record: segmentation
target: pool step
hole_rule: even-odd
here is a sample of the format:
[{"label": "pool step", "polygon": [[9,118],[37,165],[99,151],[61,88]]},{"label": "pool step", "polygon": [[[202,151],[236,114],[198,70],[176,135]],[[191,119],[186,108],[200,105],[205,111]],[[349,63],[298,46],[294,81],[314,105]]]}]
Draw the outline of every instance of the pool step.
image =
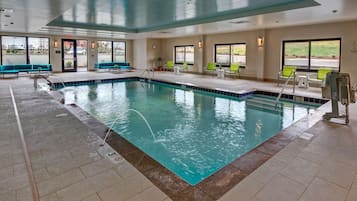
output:
[{"label": "pool step", "polygon": [[265,99],[263,98],[256,97],[252,98],[246,99],[246,106],[249,107],[256,109],[261,109],[276,113],[281,113],[283,110],[283,104],[274,100]]}]

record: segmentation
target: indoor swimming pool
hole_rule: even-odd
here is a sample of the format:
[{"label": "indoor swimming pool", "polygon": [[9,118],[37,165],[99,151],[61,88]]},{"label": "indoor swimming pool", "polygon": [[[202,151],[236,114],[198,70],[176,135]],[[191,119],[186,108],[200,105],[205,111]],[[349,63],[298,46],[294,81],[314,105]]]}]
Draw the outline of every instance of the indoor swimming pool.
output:
[{"label": "indoor swimming pool", "polygon": [[113,125],[113,130],[124,138],[191,185],[195,185],[241,156],[316,109],[320,104],[311,103],[307,104],[295,103],[289,100],[284,100],[276,105],[275,97],[252,94],[241,97],[234,97],[216,93],[158,82],[148,82],[136,80],[126,80],[126,81],[103,83],[92,83],[66,87],[58,90],[64,95],[66,103],[74,103],[109,127]]}]

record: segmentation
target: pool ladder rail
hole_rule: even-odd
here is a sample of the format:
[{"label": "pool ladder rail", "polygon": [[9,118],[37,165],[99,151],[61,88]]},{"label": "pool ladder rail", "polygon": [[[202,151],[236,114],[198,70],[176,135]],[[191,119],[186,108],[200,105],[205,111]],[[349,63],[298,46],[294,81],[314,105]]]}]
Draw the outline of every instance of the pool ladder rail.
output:
[{"label": "pool ladder rail", "polygon": [[[289,76],[284,84],[281,89],[279,93],[279,94],[276,99],[276,103],[280,103],[279,102],[283,93],[285,89],[288,85],[289,81],[293,78],[295,78],[295,73],[296,72],[292,72]],[[293,81],[293,94],[295,94],[295,79]]]},{"label": "pool ladder rail", "polygon": [[140,75],[140,77],[149,78],[150,78],[150,74],[151,75],[153,76],[151,76],[153,79],[155,74],[155,70],[152,68],[147,68],[144,70],[143,71]]}]

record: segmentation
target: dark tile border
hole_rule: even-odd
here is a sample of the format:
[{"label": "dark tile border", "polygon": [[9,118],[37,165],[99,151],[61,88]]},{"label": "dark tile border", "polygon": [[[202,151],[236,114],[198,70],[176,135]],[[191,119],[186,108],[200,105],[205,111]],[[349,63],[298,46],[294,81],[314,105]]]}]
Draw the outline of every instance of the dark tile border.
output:
[{"label": "dark tile border", "polygon": [[[282,149],[313,125],[309,121],[310,116],[301,119],[261,144],[249,152],[238,158],[198,184],[194,186],[190,185],[150,157],[118,134],[114,132],[108,140],[107,143],[126,159],[130,163],[173,200],[182,201],[212,201],[218,199],[273,156]],[[103,139],[108,127],[74,104],[64,106],[88,127]],[[134,80],[139,78],[129,78],[125,79],[113,79],[113,81],[105,81],[105,83],[119,81]],[[249,92],[248,95],[254,94],[271,95],[271,92],[259,92]],[[322,117],[322,111],[318,111],[313,114],[315,119]],[[52,91],[52,95],[58,98],[60,92]],[[201,87],[185,85],[194,89],[201,90]],[[204,91],[213,92],[218,91],[213,89],[203,89]],[[223,92],[219,94],[227,95],[232,92]],[[181,86],[179,82],[172,85]],[[80,84],[88,84],[88,82],[80,82]],[[166,82],[161,82],[167,84],[173,84]],[[98,83],[96,81],[89,83]],[[286,98],[290,99],[288,94]]]}]

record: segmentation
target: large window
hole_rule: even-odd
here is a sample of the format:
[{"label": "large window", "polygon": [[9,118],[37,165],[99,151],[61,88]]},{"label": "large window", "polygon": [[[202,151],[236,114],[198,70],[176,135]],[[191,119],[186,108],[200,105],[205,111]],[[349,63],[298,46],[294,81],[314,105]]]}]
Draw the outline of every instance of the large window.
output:
[{"label": "large window", "polygon": [[1,50],[2,64],[50,64],[49,53],[49,39],[47,38],[23,37],[13,36],[1,36]]},{"label": "large window", "polygon": [[107,62],[112,62],[112,41],[98,41],[97,49],[98,53],[98,62],[102,62],[100,63]]},{"label": "large window", "polygon": [[119,62],[125,62],[126,60],[126,44],[125,42],[109,41],[98,41],[97,44],[98,58],[98,62],[102,63],[105,62],[114,62],[112,61]]},{"label": "large window", "polygon": [[194,64],[194,46],[190,45],[191,46],[175,46],[175,63],[178,64],[184,64],[182,63],[187,62],[189,64]]},{"label": "large window", "polygon": [[47,38],[34,38],[30,37],[32,38],[28,38],[28,45],[29,63],[32,64],[49,64],[49,39]]},{"label": "large window", "polygon": [[124,42],[113,42],[113,61],[118,62],[125,62],[126,60],[126,43]]},{"label": "large window", "polygon": [[242,43],[237,43],[239,44],[216,44],[215,47],[215,61],[217,65],[228,66],[229,66],[234,63],[238,63],[241,67],[246,65],[246,44]]},{"label": "large window", "polygon": [[80,69],[81,68],[87,67],[88,63],[87,58],[87,53],[88,41],[86,40],[76,40],[77,50],[76,48],[77,58],[77,65]]},{"label": "large window", "polygon": [[2,36],[2,64],[25,64],[27,63],[27,59],[26,50],[27,49],[26,42],[26,37],[5,36]]},{"label": "large window", "polygon": [[325,39],[321,40],[314,40],[292,41],[283,41],[283,65],[291,65],[296,66],[298,70],[305,71],[315,71],[321,68],[331,68],[339,72],[340,64],[340,53],[341,39]]}]

